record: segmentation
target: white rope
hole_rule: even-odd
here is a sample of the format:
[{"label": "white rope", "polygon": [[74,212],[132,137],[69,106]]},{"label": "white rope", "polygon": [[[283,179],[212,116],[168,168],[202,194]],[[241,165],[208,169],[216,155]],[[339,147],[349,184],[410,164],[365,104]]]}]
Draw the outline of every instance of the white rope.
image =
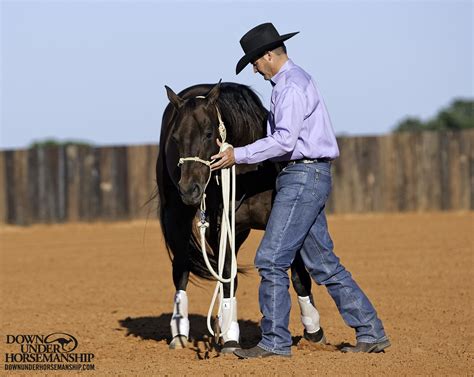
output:
[{"label": "white rope", "polygon": [[[187,161],[192,161],[201,163],[209,167],[209,176],[205,186],[200,205],[200,219],[197,224],[200,229],[200,235],[201,247],[204,260],[207,267],[212,276],[217,280],[216,287],[213,294],[207,317],[207,326],[210,333],[215,335],[211,325],[211,316],[218,296],[219,298],[219,312],[223,312],[222,307],[224,298],[223,283],[230,283],[230,298],[234,297],[234,283],[237,272],[237,262],[235,252],[235,208],[236,176],[235,165],[230,168],[221,169],[221,182],[223,205],[218,260],[218,273],[213,269],[210,263],[207,255],[205,234],[209,224],[206,220],[206,204],[205,202],[206,196],[205,192],[211,177],[211,171],[210,166],[213,161],[207,161],[197,157],[187,157],[179,159],[178,167]],[[220,153],[232,146],[226,142],[226,129],[219,111],[216,105],[216,110],[219,123],[219,132],[222,143],[220,149]],[[223,273],[226,256],[226,252],[228,243],[231,251],[231,272],[229,278],[224,278]],[[221,336],[225,335],[230,328],[231,320],[226,324],[222,323]],[[231,300],[229,318],[232,318],[234,310],[233,300]],[[230,220],[229,213],[231,214]]]}]

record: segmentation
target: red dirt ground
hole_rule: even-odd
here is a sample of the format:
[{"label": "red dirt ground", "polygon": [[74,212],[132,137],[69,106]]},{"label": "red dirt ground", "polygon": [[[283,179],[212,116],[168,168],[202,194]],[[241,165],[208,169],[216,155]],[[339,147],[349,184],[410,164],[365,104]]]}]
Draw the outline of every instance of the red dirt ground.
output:
[{"label": "red dirt ground", "polygon": [[[290,328],[295,340],[292,359],[274,358],[255,360],[239,360],[231,355],[224,356],[207,349],[205,319],[214,284],[189,285],[189,292],[193,344],[189,349],[170,351],[167,344],[174,289],[171,278],[171,268],[157,222],[100,223],[21,227],[5,226],[0,227],[1,247],[1,355],[4,363],[6,353],[19,352],[19,344],[7,344],[6,334],[46,334],[64,332],[75,336],[79,344],[76,352],[94,352],[94,371],[73,372],[6,371],[1,367],[1,375],[127,376],[200,375],[214,376],[247,375],[391,375],[473,375],[473,259],[474,217],[472,213],[382,214],[329,216],[329,223],[337,253],[373,302],[393,344],[385,354],[341,354],[336,347],[344,343],[354,343],[354,332],[345,325],[324,287],[315,287],[314,292],[323,325],[330,345],[315,347],[300,339],[302,330],[296,305],[292,309]],[[252,268],[249,274],[239,279],[239,317],[244,345],[253,345],[259,338],[258,275]],[[250,265],[262,233],[254,231],[240,252],[239,263]]]}]

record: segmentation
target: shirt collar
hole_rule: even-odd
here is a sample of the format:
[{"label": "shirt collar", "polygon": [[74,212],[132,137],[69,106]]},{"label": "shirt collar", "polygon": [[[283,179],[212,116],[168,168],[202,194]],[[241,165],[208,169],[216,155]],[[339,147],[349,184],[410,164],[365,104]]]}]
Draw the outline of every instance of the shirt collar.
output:
[{"label": "shirt collar", "polygon": [[288,59],[283,65],[277,73],[270,79],[272,86],[275,86],[281,78],[285,72],[292,68],[294,65],[294,64],[291,59]]}]

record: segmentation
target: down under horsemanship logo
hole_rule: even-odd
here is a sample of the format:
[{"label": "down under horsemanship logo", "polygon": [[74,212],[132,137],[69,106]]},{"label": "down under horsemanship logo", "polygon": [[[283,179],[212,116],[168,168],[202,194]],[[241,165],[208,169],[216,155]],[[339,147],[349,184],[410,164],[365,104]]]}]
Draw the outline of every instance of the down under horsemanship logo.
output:
[{"label": "down under horsemanship logo", "polygon": [[54,333],[47,336],[44,340],[46,344],[52,344],[56,346],[56,352],[64,353],[71,352],[77,347],[78,343],[75,337],[71,335],[64,333]]},{"label": "down under horsemanship logo", "polygon": [[4,354],[5,370],[95,370],[93,363],[94,353],[74,352],[78,347],[78,340],[74,336],[67,333],[60,332],[56,332],[46,335],[6,335],[6,345],[12,348]]}]

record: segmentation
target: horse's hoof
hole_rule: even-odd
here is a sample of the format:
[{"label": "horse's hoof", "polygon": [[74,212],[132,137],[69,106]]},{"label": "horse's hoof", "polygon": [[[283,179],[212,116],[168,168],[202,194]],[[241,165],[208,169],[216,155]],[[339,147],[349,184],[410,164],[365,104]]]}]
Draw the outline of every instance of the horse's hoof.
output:
[{"label": "horse's hoof", "polygon": [[178,335],[173,338],[169,345],[169,349],[182,349],[187,347],[187,337],[183,335]]},{"label": "horse's hoof", "polygon": [[230,354],[234,352],[236,350],[241,348],[240,344],[236,341],[228,341],[223,344],[221,351],[224,354]]},{"label": "horse's hoof", "polygon": [[322,326],[317,332],[313,333],[308,333],[305,329],[304,332],[304,338],[309,341],[313,343],[318,344],[326,345],[327,343],[325,335]]}]

